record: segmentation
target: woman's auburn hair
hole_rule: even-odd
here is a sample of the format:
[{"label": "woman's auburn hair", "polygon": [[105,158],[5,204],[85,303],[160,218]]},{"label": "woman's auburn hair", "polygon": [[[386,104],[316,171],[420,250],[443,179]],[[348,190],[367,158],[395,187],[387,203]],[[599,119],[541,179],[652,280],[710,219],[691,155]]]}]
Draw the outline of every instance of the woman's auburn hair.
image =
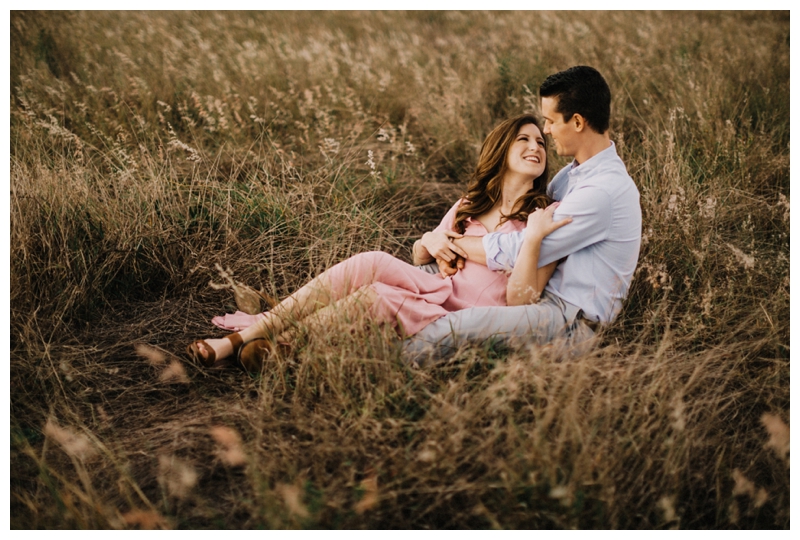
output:
[{"label": "woman's auburn hair", "polygon": [[[470,217],[476,217],[489,211],[502,196],[503,178],[507,169],[507,154],[519,131],[524,125],[532,124],[541,130],[540,124],[536,117],[530,114],[527,114],[505,120],[491,131],[482,145],[479,160],[467,188],[467,193],[463,196],[464,201],[458,209],[455,218],[455,231],[463,235],[466,229],[465,222]],[[549,177],[549,164],[546,163],[543,173],[533,181],[530,189],[514,205],[515,211],[509,215],[501,215],[500,224],[511,219],[526,221],[529,214],[538,208],[544,208],[554,201],[545,193]],[[545,138],[545,153],[547,153],[547,142]]]}]

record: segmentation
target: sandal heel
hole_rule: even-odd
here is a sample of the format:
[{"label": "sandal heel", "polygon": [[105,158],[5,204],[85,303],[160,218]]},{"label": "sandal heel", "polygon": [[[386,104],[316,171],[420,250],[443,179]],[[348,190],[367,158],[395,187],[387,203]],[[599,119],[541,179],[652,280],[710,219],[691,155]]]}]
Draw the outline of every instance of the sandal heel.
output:
[{"label": "sandal heel", "polygon": [[251,374],[260,373],[264,364],[264,360],[275,352],[275,345],[269,339],[259,338],[245,344],[240,348],[236,359],[237,366],[244,371]]}]

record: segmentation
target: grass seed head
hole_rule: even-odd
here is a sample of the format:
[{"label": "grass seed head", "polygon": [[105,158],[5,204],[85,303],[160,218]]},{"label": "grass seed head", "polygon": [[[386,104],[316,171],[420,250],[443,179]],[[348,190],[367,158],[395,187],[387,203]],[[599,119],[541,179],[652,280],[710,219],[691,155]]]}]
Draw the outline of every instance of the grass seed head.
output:
[{"label": "grass seed head", "polygon": [[43,433],[49,438],[53,440],[60,445],[63,450],[69,455],[83,461],[95,455],[97,451],[87,436],[81,434],[75,433],[72,429],[59,426],[53,419],[48,419],[43,429]]},{"label": "grass seed head", "polygon": [[246,463],[246,456],[243,449],[241,437],[236,430],[226,426],[215,426],[210,429],[210,433],[212,437],[222,448],[218,453],[221,460],[228,465],[234,467],[241,466]]},{"label": "grass seed head", "polygon": [[789,428],[778,415],[768,413],[764,413],[761,418],[762,423],[766,429],[770,439],[765,444],[765,448],[771,448],[782,459],[786,461],[788,466],[789,459],[790,443],[790,432]]},{"label": "grass seed head", "polygon": [[156,366],[162,365],[165,361],[166,357],[162,351],[152,346],[141,343],[135,345],[136,353],[147,360],[151,365]]},{"label": "grass seed head", "polygon": [[188,384],[190,381],[183,365],[179,360],[173,360],[167,367],[163,369],[159,376],[159,380],[163,382],[175,382],[184,384]]},{"label": "grass seed head", "polygon": [[125,524],[131,527],[137,527],[143,530],[166,530],[170,529],[168,521],[159,513],[153,510],[145,510],[135,509],[123,514],[122,518]]},{"label": "grass seed head", "polygon": [[310,514],[307,508],[302,501],[302,489],[297,485],[281,483],[276,486],[276,489],[281,496],[289,511],[293,514],[301,518],[308,518]]},{"label": "grass seed head", "polygon": [[159,481],[166,489],[169,494],[179,499],[185,499],[198,482],[198,475],[195,469],[188,463],[179,459],[174,456],[161,455],[159,458]]}]

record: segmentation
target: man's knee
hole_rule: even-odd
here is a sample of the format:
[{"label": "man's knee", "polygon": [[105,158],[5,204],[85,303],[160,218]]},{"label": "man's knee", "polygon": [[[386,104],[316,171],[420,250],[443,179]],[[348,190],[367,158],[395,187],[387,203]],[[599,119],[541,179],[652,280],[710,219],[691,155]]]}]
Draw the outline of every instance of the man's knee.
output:
[{"label": "man's knee", "polygon": [[505,307],[493,307],[473,308],[451,313],[429,324],[414,336],[403,342],[403,356],[410,361],[415,361],[420,365],[452,355],[463,344],[481,344],[491,339],[501,343],[512,341],[525,341],[531,339],[541,318],[536,312],[530,314],[525,312],[525,306],[520,306],[521,309]]},{"label": "man's knee", "polygon": [[542,304],[535,304],[522,306],[483,307],[460,311],[450,314],[452,327],[457,338],[472,342],[482,342],[490,338],[501,341],[511,340],[515,341],[548,340],[552,334],[554,327],[559,324],[559,313]]},{"label": "man's knee", "polygon": [[402,346],[403,356],[406,361],[415,363],[420,366],[430,365],[439,361],[455,352],[454,332],[452,326],[445,316],[427,325],[419,332],[413,336],[404,340]]},{"label": "man's knee", "polygon": [[565,320],[562,311],[555,306],[545,303],[531,305],[507,307],[481,307],[468,309],[451,313],[430,324],[417,334],[403,342],[403,353],[405,358],[422,366],[434,362],[453,354],[459,347],[467,343],[478,345],[486,343],[490,340],[499,346],[512,348],[531,343],[546,344],[565,332]]}]

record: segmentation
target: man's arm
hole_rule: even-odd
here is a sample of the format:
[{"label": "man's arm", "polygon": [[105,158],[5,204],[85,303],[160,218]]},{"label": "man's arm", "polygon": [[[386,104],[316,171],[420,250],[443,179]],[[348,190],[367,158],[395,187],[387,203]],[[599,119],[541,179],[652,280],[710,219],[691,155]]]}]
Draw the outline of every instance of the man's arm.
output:
[{"label": "man's arm", "polygon": [[451,241],[465,253],[468,260],[481,264],[486,265],[486,253],[482,241],[482,237],[470,236],[465,236]]},{"label": "man's arm", "polygon": [[[544,266],[604,239],[610,225],[612,214],[612,202],[607,192],[592,186],[575,190],[563,200],[553,215],[553,220],[559,221],[569,217],[574,218],[570,226],[559,229],[547,236],[541,243],[538,266]],[[522,231],[513,233],[490,233],[482,237],[483,260],[489,269],[496,270],[509,270],[514,268],[524,236]]]}]

